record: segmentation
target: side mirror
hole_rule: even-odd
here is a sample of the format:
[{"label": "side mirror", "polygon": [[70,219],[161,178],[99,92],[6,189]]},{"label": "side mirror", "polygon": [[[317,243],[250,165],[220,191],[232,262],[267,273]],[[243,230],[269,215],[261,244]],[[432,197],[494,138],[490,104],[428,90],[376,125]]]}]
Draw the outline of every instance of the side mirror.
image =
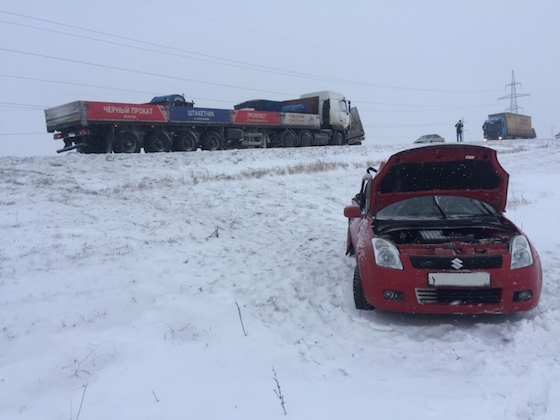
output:
[{"label": "side mirror", "polygon": [[348,218],[361,218],[363,217],[359,206],[357,205],[349,205],[351,206],[346,206],[344,209],[344,216]]}]

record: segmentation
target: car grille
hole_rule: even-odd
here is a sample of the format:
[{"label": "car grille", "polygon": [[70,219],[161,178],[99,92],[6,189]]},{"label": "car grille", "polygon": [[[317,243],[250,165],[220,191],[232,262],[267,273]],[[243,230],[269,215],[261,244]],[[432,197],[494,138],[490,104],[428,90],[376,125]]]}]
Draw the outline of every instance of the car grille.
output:
[{"label": "car grille", "polygon": [[440,303],[480,304],[496,303],[500,303],[501,289],[497,288],[483,288],[479,289],[467,288],[448,289],[442,288],[430,288],[426,289],[422,288],[416,288],[416,294],[419,304]]},{"label": "car grille", "polygon": [[410,260],[413,267],[417,269],[426,269],[449,270],[455,267],[454,262],[458,259],[461,263],[460,269],[467,270],[500,268],[502,265],[502,255],[476,256],[469,256],[467,257],[455,255],[453,256],[438,257],[432,256],[410,256]]}]

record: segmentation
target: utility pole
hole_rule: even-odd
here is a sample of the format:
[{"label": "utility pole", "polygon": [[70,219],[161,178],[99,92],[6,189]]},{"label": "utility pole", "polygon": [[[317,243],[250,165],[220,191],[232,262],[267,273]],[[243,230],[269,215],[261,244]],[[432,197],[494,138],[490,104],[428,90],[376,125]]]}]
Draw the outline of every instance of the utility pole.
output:
[{"label": "utility pole", "polygon": [[505,110],[513,113],[518,113],[518,110],[523,108],[517,105],[517,97],[531,96],[528,94],[518,94],[516,91],[516,85],[521,85],[521,83],[516,83],[515,80],[514,72],[512,69],[512,82],[505,87],[511,86],[511,95],[501,97],[497,100],[507,99],[511,99],[510,107]]}]

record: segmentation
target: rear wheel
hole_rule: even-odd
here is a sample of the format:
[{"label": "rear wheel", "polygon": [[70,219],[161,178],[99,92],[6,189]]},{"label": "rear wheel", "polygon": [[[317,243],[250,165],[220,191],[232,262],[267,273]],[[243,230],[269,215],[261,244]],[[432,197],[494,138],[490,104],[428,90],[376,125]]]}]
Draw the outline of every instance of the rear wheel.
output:
[{"label": "rear wheel", "polygon": [[104,137],[100,136],[90,136],[83,139],[83,145],[77,148],[78,153],[91,154],[98,154],[106,152],[106,142]]},{"label": "rear wheel", "polygon": [[139,153],[141,148],[141,142],[139,136],[133,131],[129,130],[125,130],[120,132],[116,134],[113,147],[113,151],[116,153]]},{"label": "rear wheel", "polygon": [[306,130],[304,130],[300,132],[299,137],[299,144],[297,144],[301,147],[307,147],[311,146],[312,141],[313,137],[310,131]]},{"label": "rear wheel", "polygon": [[354,274],[353,283],[353,292],[355,304],[356,308],[362,310],[374,310],[375,307],[368,303],[364,295],[361,277],[358,264],[356,265]]},{"label": "rear wheel", "polygon": [[203,136],[202,141],[201,148],[204,150],[209,150],[211,151],[219,149],[221,144],[221,137],[218,133],[214,131],[209,131],[211,132],[208,132]]},{"label": "rear wheel", "polygon": [[171,149],[171,141],[170,137],[168,133],[162,130],[154,130],[148,134],[144,142],[144,149],[146,153],[163,152],[169,152]]},{"label": "rear wheel", "polygon": [[198,138],[195,132],[189,131],[181,131],[175,135],[174,146],[174,151],[193,151],[197,150],[198,146]]},{"label": "rear wheel", "polygon": [[297,143],[297,137],[294,131],[290,130],[287,130],[281,134],[281,145],[284,147],[295,147]]}]

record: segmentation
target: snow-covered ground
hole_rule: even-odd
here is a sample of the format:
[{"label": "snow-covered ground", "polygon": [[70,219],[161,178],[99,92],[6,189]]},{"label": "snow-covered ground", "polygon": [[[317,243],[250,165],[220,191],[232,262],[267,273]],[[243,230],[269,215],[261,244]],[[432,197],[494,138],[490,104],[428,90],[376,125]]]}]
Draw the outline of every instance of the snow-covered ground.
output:
[{"label": "snow-covered ground", "polygon": [[364,170],[409,145],[335,147],[125,155],[70,155],[0,158],[0,419],[16,419],[322,419],[360,418],[401,420],[466,419],[479,420],[560,419],[560,142],[549,140],[491,142],[511,178],[507,216],[525,231],[541,254],[545,283],[540,305],[530,313],[507,316],[417,316],[355,310],[352,295],[353,259],[344,255],[347,223],[342,211],[359,188]]}]

